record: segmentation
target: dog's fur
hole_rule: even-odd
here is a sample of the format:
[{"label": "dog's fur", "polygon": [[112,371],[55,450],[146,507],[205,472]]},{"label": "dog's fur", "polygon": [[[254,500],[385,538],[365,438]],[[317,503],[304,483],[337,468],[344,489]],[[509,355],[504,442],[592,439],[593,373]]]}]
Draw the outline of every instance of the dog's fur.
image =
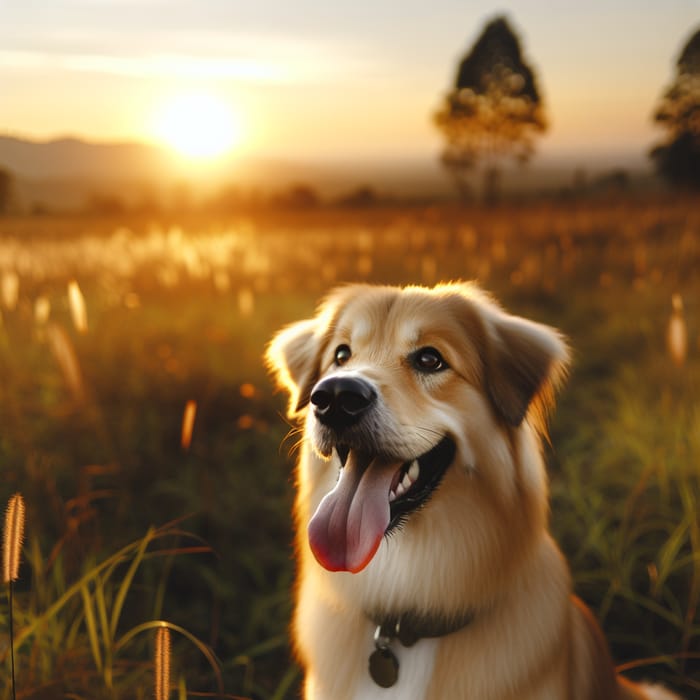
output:
[{"label": "dog's fur", "polygon": [[[475,285],[457,282],[430,289],[351,285],[337,289],[325,299],[316,317],[283,329],[268,347],[267,360],[280,385],[290,393],[289,414],[303,421],[303,437],[297,470],[295,514],[298,575],[293,633],[296,651],[305,671],[305,700],[462,700],[670,700],[676,696],[658,687],[634,685],[615,675],[604,637],[589,611],[572,594],[568,567],[548,531],[548,491],[540,444],[545,434],[545,413],[569,362],[565,340],[552,328],[510,315]],[[311,550],[306,528],[325,495],[334,489],[342,468],[334,445],[340,438],[320,421],[309,401],[316,383],[330,376],[358,377],[372,387],[378,398],[349,440],[352,450],[366,449],[398,464],[416,458],[445,435],[455,443],[456,454],[430,499],[381,540],[369,563],[339,567],[358,571],[327,571]],[[378,688],[366,670],[378,615],[400,615],[408,611],[449,621],[471,613],[471,623],[442,636],[422,639],[408,649],[395,640],[391,646],[400,663],[398,682],[389,689]],[[437,349],[447,363],[439,372],[419,371],[411,357],[425,346]],[[352,356],[335,363],[335,349],[347,344]]]}]

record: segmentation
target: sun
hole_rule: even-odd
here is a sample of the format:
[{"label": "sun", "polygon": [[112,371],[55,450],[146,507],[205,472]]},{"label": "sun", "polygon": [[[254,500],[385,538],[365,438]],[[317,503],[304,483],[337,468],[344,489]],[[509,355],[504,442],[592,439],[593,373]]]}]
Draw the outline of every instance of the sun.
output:
[{"label": "sun", "polygon": [[198,93],[178,95],[163,104],[155,118],[154,131],[156,138],[184,156],[197,159],[212,158],[223,155],[238,145],[242,137],[240,120],[229,105],[222,99],[211,94]]}]

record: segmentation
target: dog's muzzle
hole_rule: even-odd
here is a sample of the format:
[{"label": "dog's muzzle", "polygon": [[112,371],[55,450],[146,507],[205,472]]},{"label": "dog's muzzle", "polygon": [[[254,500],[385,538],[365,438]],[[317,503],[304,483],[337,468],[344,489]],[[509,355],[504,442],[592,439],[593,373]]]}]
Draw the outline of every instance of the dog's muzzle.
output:
[{"label": "dog's muzzle", "polygon": [[319,454],[329,459],[335,450],[337,457],[338,479],[332,489],[322,498],[309,522],[308,529],[310,547],[319,563],[329,571],[359,572],[370,562],[388,530],[400,525],[416,510],[426,504],[455,457],[455,444],[446,434],[421,454],[414,454],[413,449],[397,447],[391,440],[397,433],[384,423],[381,397],[372,383],[356,373],[340,371],[319,381],[311,391],[310,400],[316,424],[314,431],[315,448]]}]

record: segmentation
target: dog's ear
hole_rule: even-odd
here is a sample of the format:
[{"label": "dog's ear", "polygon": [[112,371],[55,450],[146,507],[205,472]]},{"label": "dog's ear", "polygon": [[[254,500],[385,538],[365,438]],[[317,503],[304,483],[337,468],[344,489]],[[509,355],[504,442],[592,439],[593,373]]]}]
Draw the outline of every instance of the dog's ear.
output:
[{"label": "dog's ear", "polygon": [[553,328],[518,317],[499,312],[493,320],[486,358],[486,385],[489,396],[496,409],[509,425],[516,427],[522,422],[530,406],[535,404],[538,411],[538,419],[543,419],[547,409],[552,402],[554,391],[565,376],[569,358],[568,348],[562,336]]},{"label": "dog's ear", "polygon": [[297,414],[308,404],[311,391],[319,376],[319,362],[320,340],[318,334],[318,322],[316,318],[295,323],[283,329],[272,339],[265,353],[266,364],[276,379],[279,386],[287,390],[289,394],[288,416],[292,417]]}]

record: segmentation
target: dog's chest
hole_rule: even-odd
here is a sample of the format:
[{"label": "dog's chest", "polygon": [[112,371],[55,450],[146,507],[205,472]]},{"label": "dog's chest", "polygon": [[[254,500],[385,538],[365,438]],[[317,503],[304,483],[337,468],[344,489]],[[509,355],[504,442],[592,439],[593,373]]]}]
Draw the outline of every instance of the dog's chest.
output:
[{"label": "dog's chest", "polygon": [[[395,642],[391,648],[399,663],[398,680],[391,688],[382,688],[373,681],[366,669],[360,676],[351,700],[424,700],[433,671],[439,640],[435,639],[422,639],[410,648],[406,648]],[[366,659],[368,659],[374,648],[370,641],[367,648]],[[364,668],[367,669],[367,662],[363,660]]]}]

